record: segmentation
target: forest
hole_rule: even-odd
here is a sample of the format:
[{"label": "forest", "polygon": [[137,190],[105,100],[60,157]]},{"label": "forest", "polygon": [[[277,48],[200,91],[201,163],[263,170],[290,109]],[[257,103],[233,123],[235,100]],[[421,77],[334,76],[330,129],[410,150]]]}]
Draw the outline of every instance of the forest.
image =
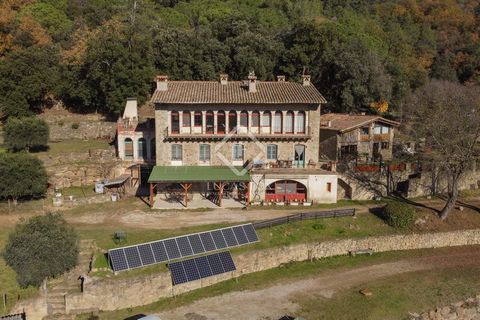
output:
[{"label": "forest", "polygon": [[155,74],[165,74],[176,80],[217,80],[220,73],[226,73],[234,80],[245,79],[249,71],[254,71],[260,80],[273,80],[280,74],[297,81],[303,72],[310,74],[313,82],[328,101],[327,109],[342,112],[383,112],[388,105],[389,113],[399,115],[411,92],[433,79],[443,79],[467,85],[479,84],[480,78],[480,0],[234,0],[118,0],[1,0],[0,5],[0,108],[2,119],[32,115],[60,100],[75,112],[100,112],[115,118],[122,112],[127,97],[137,97],[141,103],[146,102],[153,89]]}]

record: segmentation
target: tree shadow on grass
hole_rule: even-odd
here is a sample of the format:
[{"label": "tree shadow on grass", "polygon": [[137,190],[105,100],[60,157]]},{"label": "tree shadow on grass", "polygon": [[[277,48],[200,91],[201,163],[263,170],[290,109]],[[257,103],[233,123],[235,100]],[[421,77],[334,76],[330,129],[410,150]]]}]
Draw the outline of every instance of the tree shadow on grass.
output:
[{"label": "tree shadow on grass", "polygon": [[431,206],[429,206],[425,204],[411,200],[412,199],[405,198],[401,196],[396,195],[392,195],[388,197],[390,198],[390,199],[408,204],[413,206],[427,209],[432,211],[438,214],[442,211]]},{"label": "tree shadow on grass", "polygon": [[[457,199],[456,204],[456,205],[464,207],[475,211],[479,213],[480,213],[480,208],[476,206],[469,204],[465,202],[464,201],[464,200]],[[448,199],[444,196],[442,195],[438,197],[445,201]]]}]

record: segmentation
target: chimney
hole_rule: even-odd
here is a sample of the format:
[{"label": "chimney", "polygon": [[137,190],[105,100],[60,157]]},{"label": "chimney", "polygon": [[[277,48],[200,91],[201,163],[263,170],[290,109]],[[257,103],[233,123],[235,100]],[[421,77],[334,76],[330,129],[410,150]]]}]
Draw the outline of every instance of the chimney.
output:
[{"label": "chimney", "polygon": [[331,127],[332,123],[331,119],[330,121],[329,119],[327,122],[327,127]]},{"label": "chimney", "polygon": [[253,93],[255,93],[257,91],[256,88],[256,81],[257,77],[256,77],[254,72],[253,71],[249,73],[248,80],[248,92]]},{"label": "chimney", "polygon": [[222,85],[226,85],[228,82],[228,74],[220,74],[220,82]]},{"label": "chimney", "polygon": [[155,81],[156,79],[157,89],[157,90],[162,91],[167,91],[168,89],[168,76],[164,75],[157,75]]},{"label": "chimney", "polygon": [[283,75],[277,75],[277,82],[285,82],[285,76]]},{"label": "chimney", "polygon": [[302,85],[305,86],[309,86],[311,82],[311,76],[309,75],[302,75]]}]

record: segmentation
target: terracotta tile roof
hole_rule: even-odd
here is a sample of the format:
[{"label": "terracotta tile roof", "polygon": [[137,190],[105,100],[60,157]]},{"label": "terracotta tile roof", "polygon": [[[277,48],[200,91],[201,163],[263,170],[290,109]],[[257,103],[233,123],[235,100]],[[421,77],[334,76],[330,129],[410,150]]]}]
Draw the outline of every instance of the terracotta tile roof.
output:
[{"label": "terracotta tile roof", "polygon": [[[400,124],[398,122],[383,118],[377,115],[367,115],[349,114],[330,113],[326,114],[322,114],[320,117],[320,128],[322,129],[338,131],[343,132],[349,131],[361,126],[369,124],[373,122],[380,122],[394,126],[399,126]],[[329,123],[330,121],[330,127],[328,123]]]},{"label": "terracotta tile roof", "polygon": [[250,93],[242,81],[229,81],[226,85],[216,81],[168,81],[168,90],[164,91],[156,90],[153,95],[151,101],[157,103],[214,104],[226,103],[239,104],[276,104],[280,103],[295,104],[317,104],[326,103],[325,99],[320,93],[312,84],[305,86],[300,83],[292,82],[257,81],[256,86],[256,92]]}]

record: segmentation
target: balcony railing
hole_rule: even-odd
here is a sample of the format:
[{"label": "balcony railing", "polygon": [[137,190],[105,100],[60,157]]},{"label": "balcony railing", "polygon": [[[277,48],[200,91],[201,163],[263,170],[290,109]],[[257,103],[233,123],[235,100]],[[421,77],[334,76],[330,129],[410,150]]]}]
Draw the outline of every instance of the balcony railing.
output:
[{"label": "balcony railing", "polygon": [[305,132],[301,133],[300,132],[294,133],[280,133],[262,132],[262,127],[259,127],[258,133],[254,131],[246,132],[237,132],[239,131],[229,133],[219,132],[215,133],[191,132],[182,132],[179,130],[172,131],[167,127],[164,132],[165,138],[173,140],[222,140],[228,136],[228,139],[236,140],[243,139],[247,139],[251,140],[253,136],[256,140],[305,140],[311,138],[311,129],[308,125]]}]

